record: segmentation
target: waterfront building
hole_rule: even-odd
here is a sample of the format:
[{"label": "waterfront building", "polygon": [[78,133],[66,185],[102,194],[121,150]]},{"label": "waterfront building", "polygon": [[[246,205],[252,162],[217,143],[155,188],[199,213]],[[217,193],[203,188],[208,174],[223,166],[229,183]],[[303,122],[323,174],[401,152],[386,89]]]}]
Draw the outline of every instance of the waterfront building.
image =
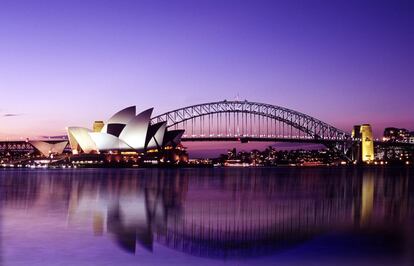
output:
[{"label": "waterfront building", "polygon": [[404,128],[401,128],[389,127],[384,129],[383,140],[389,142],[406,142],[406,143],[410,142],[410,140],[414,135],[408,130]]},{"label": "waterfront building", "polygon": [[94,121],[93,126],[93,132],[101,132],[101,131],[104,126],[104,122],[102,121]]},{"label": "waterfront building", "polygon": [[374,160],[374,140],[371,125],[367,124],[361,124],[363,125],[358,125],[354,126],[352,133],[352,138],[358,143],[355,148],[355,150],[353,154],[354,160],[359,161],[366,162],[370,162]]},{"label": "waterfront building", "polygon": [[63,153],[65,148],[67,145],[68,141],[63,141],[54,143],[50,143],[45,141],[29,141],[29,142],[36,150],[40,152],[41,155],[45,157],[49,157],[55,155],[59,155]]},{"label": "waterfront building", "polygon": [[166,127],[166,123],[162,122],[151,125],[150,121],[153,110],[153,108],[148,109],[136,115],[136,106],[131,106],[120,111],[115,114],[105,123],[102,121],[96,121],[93,125],[93,130],[80,127],[68,127],[67,132],[70,145],[73,154],[92,154],[129,152],[140,153],[144,153],[148,151],[161,150],[167,147],[177,147],[180,143],[184,130],[174,130],[168,131]]},{"label": "waterfront building", "polygon": [[362,151],[361,149],[362,155],[362,161],[364,162],[368,162],[374,160],[374,149],[373,134],[371,126],[368,124],[363,124],[360,129],[362,140],[361,138],[362,146]]}]

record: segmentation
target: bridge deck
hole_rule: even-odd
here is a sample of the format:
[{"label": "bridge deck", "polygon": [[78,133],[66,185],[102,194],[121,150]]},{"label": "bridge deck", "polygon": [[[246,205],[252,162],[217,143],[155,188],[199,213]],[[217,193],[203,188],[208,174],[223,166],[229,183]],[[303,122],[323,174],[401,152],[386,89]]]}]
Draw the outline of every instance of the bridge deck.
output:
[{"label": "bridge deck", "polygon": [[230,142],[235,141],[239,141],[243,143],[254,142],[284,142],[307,143],[333,143],[338,141],[342,141],[344,140],[324,139],[302,138],[292,138],[270,137],[184,137],[183,136],[182,141],[191,142],[217,141],[218,142],[228,141]]}]

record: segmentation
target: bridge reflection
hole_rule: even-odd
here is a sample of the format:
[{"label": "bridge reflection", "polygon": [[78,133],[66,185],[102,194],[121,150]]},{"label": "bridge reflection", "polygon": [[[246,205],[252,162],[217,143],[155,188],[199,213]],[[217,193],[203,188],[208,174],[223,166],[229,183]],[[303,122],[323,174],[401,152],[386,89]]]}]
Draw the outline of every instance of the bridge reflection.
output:
[{"label": "bridge reflection", "polygon": [[258,168],[254,169],[236,169],[126,170],[42,171],[14,171],[12,177],[5,171],[1,172],[2,204],[3,209],[23,209],[43,213],[40,211],[61,213],[60,219],[65,219],[69,228],[88,227],[91,235],[101,236],[110,235],[120,248],[132,253],[140,249],[152,251],[155,243],[198,256],[223,257],[256,256],[288,248],[328,232],[354,232],[394,230],[396,235],[402,234],[408,220],[414,217],[414,186],[410,173],[411,169],[353,169],[349,168],[277,169]]}]

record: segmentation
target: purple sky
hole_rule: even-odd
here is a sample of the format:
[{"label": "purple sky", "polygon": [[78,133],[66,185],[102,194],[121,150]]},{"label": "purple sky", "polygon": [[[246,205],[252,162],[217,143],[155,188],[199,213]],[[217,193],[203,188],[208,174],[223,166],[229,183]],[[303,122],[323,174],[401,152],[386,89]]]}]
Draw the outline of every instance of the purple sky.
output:
[{"label": "purple sky", "polygon": [[130,105],[143,109],[154,106],[156,114],[186,105],[219,100],[236,98],[275,104],[303,112],[350,132],[353,124],[372,123],[377,134],[386,126],[399,126],[414,130],[414,1],[363,1],[308,1],[223,1],[204,0],[190,1],[40,1],[1,0],[0,5],[0,139],[62,134],[66,126],[74,125],[91,127],[93,120],[109,118],[116,111]]}]

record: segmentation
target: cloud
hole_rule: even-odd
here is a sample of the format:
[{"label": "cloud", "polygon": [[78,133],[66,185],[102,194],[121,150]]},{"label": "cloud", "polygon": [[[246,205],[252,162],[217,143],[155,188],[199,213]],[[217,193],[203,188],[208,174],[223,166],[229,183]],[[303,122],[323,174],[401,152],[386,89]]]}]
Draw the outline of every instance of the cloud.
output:
[{"label": "cloud", "polygon": [[4,117],[11,117],[20,116],[23,114],[15,113],[7,113],[2,116]]}]

